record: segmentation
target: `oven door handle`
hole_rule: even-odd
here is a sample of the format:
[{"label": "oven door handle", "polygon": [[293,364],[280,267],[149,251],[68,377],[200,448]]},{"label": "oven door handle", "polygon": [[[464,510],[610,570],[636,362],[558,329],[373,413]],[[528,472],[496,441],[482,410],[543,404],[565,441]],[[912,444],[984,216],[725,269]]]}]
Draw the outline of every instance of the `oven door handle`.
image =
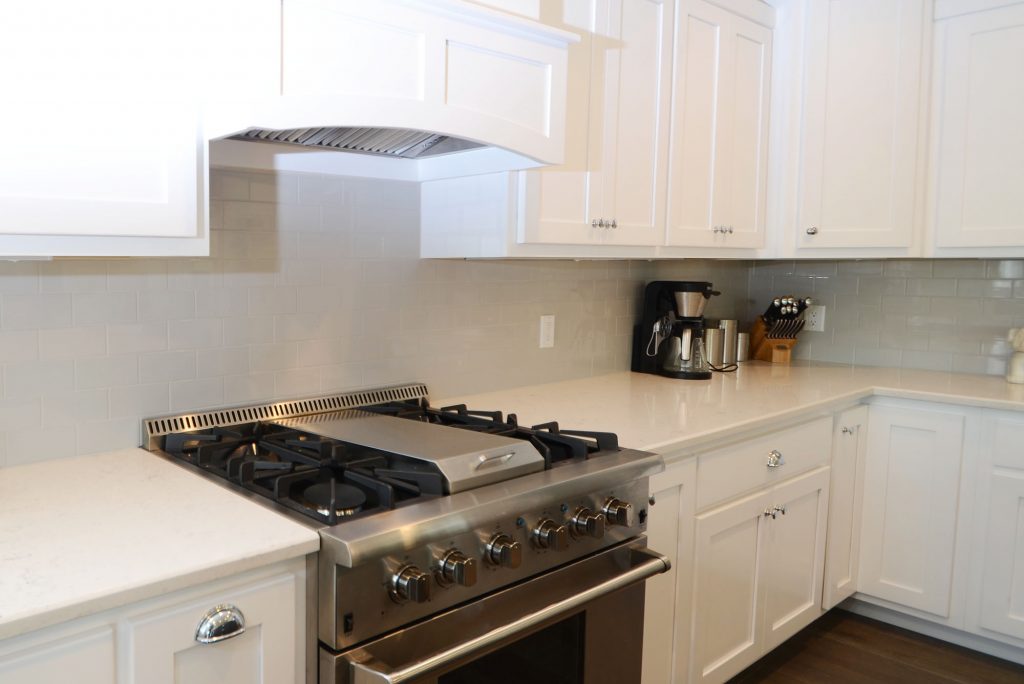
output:
[{"label": "oven door handle", "polygon": [[669,558],[645,548],[633,548],[630,555],[631,567],[624,572],[575,594],[462,643],[414,662],[393,669],[377,659],[360,662],[350,661],[353,684],[400,684],[413,682],[417,679],[434,673],[453,663],[469,658],[498,644],[530,630],[544,623],[572,613],[583,606],[604,596],[669,570],[671,566]]}]

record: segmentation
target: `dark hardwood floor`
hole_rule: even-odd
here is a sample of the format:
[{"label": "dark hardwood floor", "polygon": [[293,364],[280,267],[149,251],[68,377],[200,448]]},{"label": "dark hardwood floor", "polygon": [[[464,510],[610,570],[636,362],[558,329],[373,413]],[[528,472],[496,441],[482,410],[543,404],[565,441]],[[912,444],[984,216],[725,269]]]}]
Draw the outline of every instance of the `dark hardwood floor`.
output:
[{"label": "dark hardwood floor", "polygon": [[775,684],[917,684],[989,684],[1024,683],[1024,667],[837,609],[830,612],[732,680],[732,684],[770,683]]}]

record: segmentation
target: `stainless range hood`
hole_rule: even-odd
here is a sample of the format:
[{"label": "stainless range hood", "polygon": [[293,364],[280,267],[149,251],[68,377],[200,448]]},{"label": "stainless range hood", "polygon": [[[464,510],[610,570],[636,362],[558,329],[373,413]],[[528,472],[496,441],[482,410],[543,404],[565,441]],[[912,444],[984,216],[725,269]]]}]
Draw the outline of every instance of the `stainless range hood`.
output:
[{"label": "stainless range hood", "polygon": [[228,139],[235,140],[288,144],[317,149],[325,149],[406,159],[426,158],[485,147],[483,144],[450,136],[424,131],[396,128],[341,127],[321,127],[278,130],[253,128]]}]

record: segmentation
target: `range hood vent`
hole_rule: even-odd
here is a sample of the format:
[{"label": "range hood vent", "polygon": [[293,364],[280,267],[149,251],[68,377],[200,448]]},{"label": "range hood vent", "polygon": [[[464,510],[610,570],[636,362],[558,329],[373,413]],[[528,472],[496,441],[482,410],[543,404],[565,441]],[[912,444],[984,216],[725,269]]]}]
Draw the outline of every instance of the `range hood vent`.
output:
[{"label": "range hood vent", "polygon": [[397,128],[334,127],[316,127],[279,130],[256,128],[251,128],[230,138],[234,140],[290,144],[311,148],[329,149],[357,153],[409,159],[427,158],[456,152],[485,147],[482,144],[458,138],[425,131]]}]

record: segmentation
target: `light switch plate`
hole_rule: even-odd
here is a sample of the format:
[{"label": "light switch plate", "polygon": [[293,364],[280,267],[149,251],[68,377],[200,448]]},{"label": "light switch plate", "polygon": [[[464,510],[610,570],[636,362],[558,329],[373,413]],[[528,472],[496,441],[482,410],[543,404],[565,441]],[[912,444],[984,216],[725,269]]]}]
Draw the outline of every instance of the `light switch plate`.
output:
[{"label": "light switch plate", "polygon": [[540,325],[539,348],[553,348],[555,344],[555,315],[542,315],[540,318]]},{"label": "light switch plate", "polygon": [[821,332],[825,331],[825,313],[826,307],[823,305],[809,305],[804,313],[805,324],[804,331]]}]

